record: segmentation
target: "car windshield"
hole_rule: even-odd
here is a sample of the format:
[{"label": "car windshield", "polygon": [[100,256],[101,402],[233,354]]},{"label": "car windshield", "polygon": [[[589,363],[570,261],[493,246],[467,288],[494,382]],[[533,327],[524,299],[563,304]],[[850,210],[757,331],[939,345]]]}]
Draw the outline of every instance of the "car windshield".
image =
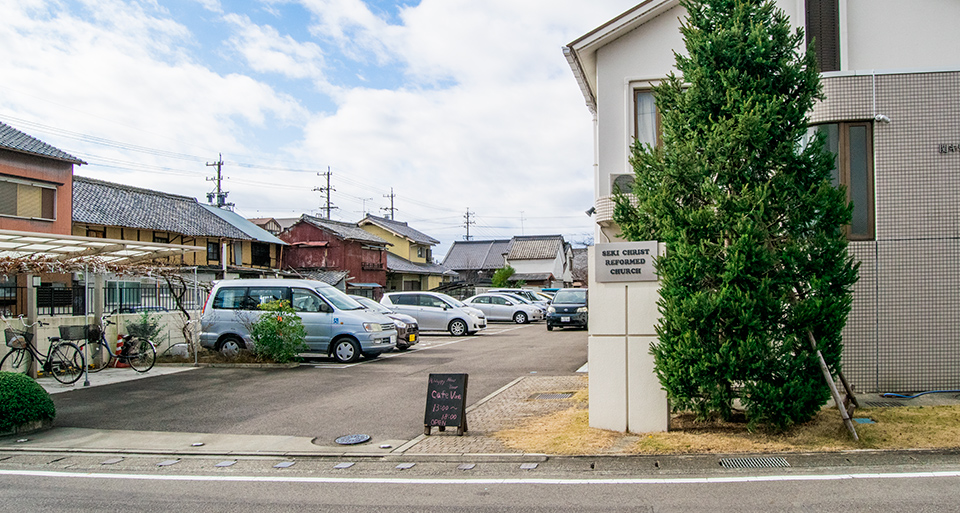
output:
[{"label": "car windshield", "polygon": [[346,294],[335,288],[331,287],[317,287],[315,290],[325,299],[340,310],[353,310],[364,309],[364,306],[353,299]]},{"label": "car windshield", "polygon": [[553,300],[553,304],[585,304],[587,301],[587,289],[578,289],[576,290],[560,290],[555,296]]},{"label": "car windshield", "polygon": [[388,308],[381,304],[368,298],[364,297],[359,297],[351,296],[351,298],[363,305],[363,306],[376,312],[385,313],[391,313],[392,311]]},{"label": "car windshield", "polygon": [[461,308],[467,306],[466,304],[450,296],[440,293],[436,294],[445,301],[451,304],[456,307]]}]

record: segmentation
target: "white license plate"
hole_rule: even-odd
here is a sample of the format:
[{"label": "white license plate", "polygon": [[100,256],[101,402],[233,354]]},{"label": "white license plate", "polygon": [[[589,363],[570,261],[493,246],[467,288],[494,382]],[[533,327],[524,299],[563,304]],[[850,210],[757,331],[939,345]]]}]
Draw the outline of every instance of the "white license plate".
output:
[{"label": "white license plate", "polygon": [[390,338],[390,343],[392,344],[396,344],[397,340],[397,335],[391,335]]},{"label": "white license plate", "polygon": [[567,316],[568,317],[561,317],[561,322],[568,323],[566,322],[570,322],[571,318]]}]

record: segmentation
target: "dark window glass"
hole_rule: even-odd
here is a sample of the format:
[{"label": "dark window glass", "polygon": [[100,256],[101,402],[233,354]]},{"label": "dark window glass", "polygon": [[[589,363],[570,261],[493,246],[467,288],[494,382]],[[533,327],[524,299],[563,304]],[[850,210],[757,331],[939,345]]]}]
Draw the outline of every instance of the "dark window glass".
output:
[{"label": "dark window glass", "polygon": [[246,288],[222,288],[218,290],[213,303],[213,308],[218,309],[241,309],[243,305],[243,299],[245,296]]},{"label": "dark window glass", "polygon": [[820,72],[836,71],[840,70],[839,4],[838,0],[806,0],[806,33],[807,43],[814,42],[817,64]]},{"label": "dark window glass", "polygon": [[817,125],[810,128],[811,135],[817,131],[824,132],[826,140],[825,149],[835,156],[832,177],[834,185],[844,185],[847,190],[847,200],[853,204],[852,223],[846,228],[849,240],[870,240],[874,238],[875,211],[873,183],[872,142],[872,126],[870,122],[844,122]]},{"label": "dark window glass", "polygon": [[269,267],[271,263],[270,252],[270,244],[253,242],[251,246],[251,253],[252,265],[256,266]]},{"label": "dark window glass", "polygon": [[207,261],[220,261],[220,244],[217,242],[207,242]]}]

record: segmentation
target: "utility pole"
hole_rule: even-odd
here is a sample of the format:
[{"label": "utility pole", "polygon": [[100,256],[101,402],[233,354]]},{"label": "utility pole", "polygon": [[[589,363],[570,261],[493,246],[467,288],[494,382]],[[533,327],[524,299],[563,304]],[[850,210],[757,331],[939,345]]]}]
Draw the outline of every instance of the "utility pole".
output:
[{"label": "utility pole", "polygon": [[476,224],[476,221],[471,221],[470,217],[473,215],[475,216],[475,213],[471,213],[468,206],[465,216],[464,215],[465,220],[466,234],[463,240],[470,241],[471,239],[470,232],[469,234],[471,224]]},{"label": "utility pole", "polygon": [[368,213],[368,212],[365,205],[367,201],[371,201],[375,198],[359,198],[362,202],[362,214],[365,218]]},{"label": "utility pole", "polygon": [[326,194],[326,204],[319,209],[326,211],[326,219],[331,219],[331,210],[339,207],[337,207],[332,205],[330,195],[331,192],[336,190],[330,185],[332,173],[328,165],[328,171],[325,173],[317,173],[318,176],[326,177],[326,187],[315,187],[312,191],[318,191]]},{"label": "utility pole", "polygon": [[388,219],[395,220],[395,211],[397,210],[394,206],[394,200],[395,196],[393,188],[391,186],[391,193],[388,195],[382,195],[386,198],[390,198],[390,207],[381,207],[381,210],[387,211],[389,212]]},{"label": "utility pole", "polygon": [[521,217],[520,215],[521,229],[521,236],[525,235],[524,234],[524,217],[523,215],[525,211],[520,211]]},{"label": "utility pole", "polygon": [[[214,192],[207,193],[207,198],[209,203],[214,204],[219,208],[227,207],[228,209],[235,205],[232,203],[227,203],[226,199],[228,192],[222,190],[222,179],[223,181],[222,170],[223,163],[222,152],[219,156],[218,161],[205,163],[207,167],[217,167],[217,176],[214,178],[206,178],[207,181],[216,181],[216,191]],[[213,203],[215,199],[217,203]]]}]

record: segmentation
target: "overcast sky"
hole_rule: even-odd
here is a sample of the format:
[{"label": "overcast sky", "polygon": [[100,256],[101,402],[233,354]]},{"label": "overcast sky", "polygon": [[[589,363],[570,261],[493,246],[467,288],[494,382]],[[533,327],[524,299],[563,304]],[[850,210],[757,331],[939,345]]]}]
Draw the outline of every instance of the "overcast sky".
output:
[{"label": "overcast sky", "polygon": [[216,168],[205,165],[223,156],[224,189],[244,217],[292,217],[317,212],[326,199],[316,189],[327,184],[319,174],[331,169],[333,219],[356,222],[367,212],[385,216],[392,187],[397,219],[441,241],[434,254],[440,260],[454,240],[464,240],[466,211],[471,211],[470,234],[475,240],[558,233],[574,244],[593,236],[592,220],[583,213],[593,202],[591,118],[561,47],[633,6],[638,0],[362,0],[236,1],[202,0],[152,1],[92,0],[80,1],[0,0],[0,120],[87,161],[75,174],[206,200]]}]

